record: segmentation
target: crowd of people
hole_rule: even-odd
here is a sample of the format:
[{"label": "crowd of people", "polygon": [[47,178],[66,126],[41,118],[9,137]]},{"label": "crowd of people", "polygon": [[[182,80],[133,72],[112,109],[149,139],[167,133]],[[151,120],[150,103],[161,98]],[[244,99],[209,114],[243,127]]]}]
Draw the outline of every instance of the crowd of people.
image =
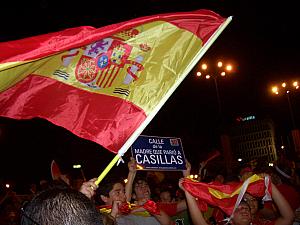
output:
[{"label": "crowd of people", "polygon": [[[74,225],[78,224],[108,225],[112,224],[129,225],[145,224],[154,225],[192,224],[211,225],[225,224],[229,223],[235,225],[296,225],[300,223],[299,211],[300,207],[300,194],[297,174],[288,166],[279,163],[273,167],[255,167],[247,166],[241,169],[239,173],[228,176],[221,172],[213,174],[207,171],[206,162],[201,162],[197,180],[192,180],[196,185],[192,189],[185,186],[185,182],[190,180],[191,165],[187,160],[186,165],[186,170],[182,171],[181,178],[169,179],[161,178],[155,180],[155,174],[148,172],[151,176],[147,176],[147,171],[137,170],[137,163],[132,157],[128,163],[128,173],[127,182],[109,174],[100,182],[99,186],[95,184],[96,177],[87,181],[73,182],[64,175],[57,179],[39,186],[39,191],[34,185],[30,188],[32,194],[21,197],[11,190],[2,191],[0,202],[0,224],[41,225]],[[200,183],[206,184],[210,187],[232,187],[240,184],[243,185],[255,176],[266,182],[266,186],[257,186],[259,193],[269,193],[269,200],[261,195],[257,195],[245,188],[244,193],[240,190],[236,193],[225,198],[238,197],[230,204],[231,210],[225,210],[217,204],[208,203],[205,209],[201,206],[202,196],[207,195],[204,191],[196,186]],[[267,188],[268,181],[270,189]]]}]

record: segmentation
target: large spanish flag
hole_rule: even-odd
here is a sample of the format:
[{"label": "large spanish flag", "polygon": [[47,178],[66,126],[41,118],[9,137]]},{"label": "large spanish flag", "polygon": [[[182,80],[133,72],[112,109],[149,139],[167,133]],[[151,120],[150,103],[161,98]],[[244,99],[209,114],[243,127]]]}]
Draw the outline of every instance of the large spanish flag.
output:
[{"label": "large spanish flag", "polygon": [[18,119],[29,119],[35,117],[43,118],[67,129],[80,137],[91,140],[116,153],[141,125],[149,117],[153,116],[200,59],[220,30],[228,20],[209,10],[200,10],[191,12],[170,13],[144,17],[100,28],[96,28],[85,26],[8,42],[0,43],[0,116]]},{"label": "large spanish flag", "polygon": [[[269,182],[269,178],[262,178],[254,173],[247,181],[249,185],[243,186],[244,182],[238,182],[227,184],[216,183],[212,182],[210,183],[206,183],[200,182],[185,178],[182,184],[186,191],[198,199],[199,207],[202,211],[206,211],[208,205],[214,206],[219,208],[224,211],[228,215],[232,214],[241,192],[247,192],[256,197],[265,197],[265,199],[269,199],[272,193],[271,186],[271,182]],[[241,189],[246,188],[245,191]]]}]

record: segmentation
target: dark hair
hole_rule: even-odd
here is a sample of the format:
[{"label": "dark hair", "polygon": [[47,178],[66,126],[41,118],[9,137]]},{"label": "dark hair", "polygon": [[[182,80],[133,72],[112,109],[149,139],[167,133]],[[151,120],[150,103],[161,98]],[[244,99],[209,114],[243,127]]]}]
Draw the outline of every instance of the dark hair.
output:
[{"label": "dark hair", "polygon": [[172,198],[176,197],[175,196],[175,187],[178,187],[176,186],[175,186],[169,182],[162,182],[160,185],[159,190],[160,188],[160,193],[165,192],[169,192]]},{"label": "dark hair", "polygon": [[60,179],[56,180],[53,180],[49,182],[48,183],[48,187],[45,189],[69,189],[70,187],[66,182]]},{"label": "dark hair", "polygon": [[134,180],[133,185],[133,190],[135,188],[136,184],[141,183],[139,182],[144,182],[148,184],[150,186],[147,179],[143,177],[139,176],[140,177],[136,177]]},{"label": "dark hair", "polygon": [[[261,197],[257,197],[248,192],[245,192],[257,201],[257,205],[258,209],[256,210],[260,210],[264,208],[264,204],[262,198]],[[245,199],[241,200],[244,201],[248,204],[249,204]]]},{"label": "dark hair", "polygon": [[242,204],[247,206],[249,209],[250,211],[251,208],[249,204],[244,200],[243,199],[241,200],[239,205],[243,205]]},{"label": "dark hair", "polygon": [[83,194],[74,189],[54,187],[46,190],[42,191],[33,197],[33,198],[26,206],[21,209],[21,225],[67,225],[65,224],[80,225],[84,224],[87,225],[103,225],[102,219],[100,214],[96,208],[93,202]]},{"label": "dark hair", "polygon": [[260,210],[264,208],[264,203],[262,199],[263,198],[257,198],[258,204],[258,210]]},{"label": "dark hair", "polygon": [[108,197],[109,196],[109,192],[113,189],[113,187],[116,183],[120,183],[124,185],[124,181],[122,179],[113,177],[114,178],[108,178],[104,180],[99,184],[99,188],[97,190],[97,196],[98,194],[103,195]]}]

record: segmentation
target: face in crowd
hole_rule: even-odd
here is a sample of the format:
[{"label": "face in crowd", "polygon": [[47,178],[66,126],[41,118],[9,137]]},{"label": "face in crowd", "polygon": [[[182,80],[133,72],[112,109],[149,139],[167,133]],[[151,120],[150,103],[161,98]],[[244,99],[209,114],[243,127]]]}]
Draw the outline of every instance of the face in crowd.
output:
[{"label": "face in crowd", "polygon": [[106,204],[111,205],[112,205],[114,201],[117,201],[126,202],[125,189],[123,184],[119,183],[115,183],[113,186],[113,187],[109,192],[108,196],[101,195],[101,198]]},{"label": "face in crowd", "polygon": [[168,191],[162,191],[160,194],[160,201],[164,203],[170,203],[172,201],[172,197],[170,192]]},{"label": "face in crowd", "polygon": [[234,225],[249,225],[251,222],[251,218],[250,207],[247,203],[242,201],[238,207],[235,211],[234,214],[232,221]]},{"label": "face in crowd", "polygon": [[149,200],[151,196],[151,192],[148,184],[145,180],[139,180],[135,183],[134,188],[135,196],[136,200]]},{"label": "face in crowd", "polygon": [[244,201],[247,202],[248,206],[249,205],[251,211],[251,215],[255,215],[257,213],[258,209],[258,200],[256,198],[251,195],[247,193],[245,193],[244,197]]}]

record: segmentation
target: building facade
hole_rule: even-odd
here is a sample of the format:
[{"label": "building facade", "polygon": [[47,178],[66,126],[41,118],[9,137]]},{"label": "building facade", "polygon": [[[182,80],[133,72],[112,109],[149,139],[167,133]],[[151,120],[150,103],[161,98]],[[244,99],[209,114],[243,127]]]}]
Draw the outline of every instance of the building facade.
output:
[{"label": "building facade", "polygon": [[271,119],[256,119],[253,115],[252,117],[240,118],[230,129],[229,133],[232,153],[232,157],[234,161],[240,159],[244,162],[249,162],[253,160],[265,160],[268,162],[272,162],[277,160],[276,142],[275,129],[275,125]]}]

